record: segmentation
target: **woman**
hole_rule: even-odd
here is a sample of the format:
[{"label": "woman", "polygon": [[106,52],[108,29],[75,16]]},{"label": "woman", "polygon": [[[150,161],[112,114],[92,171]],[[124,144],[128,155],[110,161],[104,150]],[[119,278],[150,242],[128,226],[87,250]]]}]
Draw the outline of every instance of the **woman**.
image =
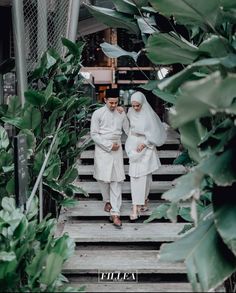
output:
[{"label": "woman", "polygon": [[156,147],[164,144],[166,137],[166,131],[161,121],[158,116],[153,110],[147,101],[146,98],[142,92],[136,91],[131,97],[131,102],[132,106],[128,112],[128,116],[130,123],[130,130],[125,146],[126,152],[129,159],[129,173],[131,184],[132,206],[133,204],[132,212],[130,216],[130,221],[134,221],[138,218],[140,210],[141,211],[147,210],[147,206],[148,196],[152,180],[152,173],[158,169],[161,165],[157,152]]}]

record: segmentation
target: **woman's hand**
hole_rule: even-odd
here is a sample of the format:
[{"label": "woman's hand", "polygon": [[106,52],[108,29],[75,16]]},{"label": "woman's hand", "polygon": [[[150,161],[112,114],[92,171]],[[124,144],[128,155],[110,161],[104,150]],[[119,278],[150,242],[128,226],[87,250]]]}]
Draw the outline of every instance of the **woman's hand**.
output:
[{"label": "woman's hand", "polygon": [[120,114],[124,112],[125,111],[123,107],[121,106],[119,106],[116,108],[117,110]]},{"label": "woman's hand", "polygon": [[141,152],[146,146],[146,145],[142,143],[143,144],[139,144],[137,148],[137,152]]}]

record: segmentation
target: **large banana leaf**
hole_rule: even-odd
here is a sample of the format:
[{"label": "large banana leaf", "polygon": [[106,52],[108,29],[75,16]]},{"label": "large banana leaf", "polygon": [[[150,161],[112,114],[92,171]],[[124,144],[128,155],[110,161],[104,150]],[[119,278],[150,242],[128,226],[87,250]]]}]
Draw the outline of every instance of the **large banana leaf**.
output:
[{"label": "large banana leaf", "polygon": [[215,26],[217,18],[218,11],[220,6],[220,0],[210,0],[212,1],[200,0],[197,1],[193,0],[180,0],[176,1],[170,0],[150,0],[151,5],[159,12],[169,17],[173,15],[178,22],[185,25],[192,24],[196,25],[197,24],[201,26],[205,23],[211,26]]},{"label": "large banana leaf", "polygon": [[175,187],[169,190],[162,195],[162,199],[168,200],[172,202],[178,202],[181,200],[186,200],[192,197],[193,196],[199,197],[201,191],[200,186],[204,175],[196,170],[192,171],[187,174],[182,176],[176,180],[176,183]]},{"label": "large banana leaf", "polygon": [[234,254],[236,257],[236,232],[235,225],[229,223],[236,223],[236,209],[235,184],[227,188],[221,187],[217,187],[216,191],[213,194],[213,204],[215,224],[218,231],[222,238],[225,243]]},{"label": "large banana leaf", "polygon": [[[181,89],[181,96],[178,97],[176,105],[175,111],[171,117],[172,124],[174,127],[178,127],[195,119],[201,117],[208,116],[212,113],[228,108],[232,103],[233,99],[235,98],[236,86],[236,74],[228,74],[225,78],[221,76],[221,72],[217,71],[207,77],[202,79],[198,81],[193,81],[185,83]],[[194,104],[194,107],[191,106]]]},{"label": "large banana leaf", "polygon": [[208,67],[215,66],[219,64],[220,64],[221,60],[217,58],[211,58],[207,59],[203,59],[192,64],[187,66],[186,68],[174,75],[165,79],[158,84],[158,88],[162,90],[166,89],[171,92],[176,92],[181,85],[190,78],[191,75],[196,71],[202,67]]},{"label": "large banana leaf", "polygon": [[[213,219],[209,219],[201,223],[197,228],[182,238],[170,244],[165,244],[161,246],[160,255],[160,261],[166,261],[175,262],[184,261],[186,265],[189,278],[192,284],[194,291],[206,292],[215,288],[222,284],[224,280],[230,276],[236,269],[236,259],[234,256],[224,243],[216,230]],[[197,274],[201,288],[198,288],[196,274]]]},{"label": "large banana leaf", "polygon": [[118,28],[122,28],[127,29],[136,34],[139,34],[139,28],[136,22],[133,17],[128,16],[124,14],[111,9],[103,8],[90,5],[85,5],[93,16],[101,22],[109,26],[109,27]]},{"label": "large banana leaf", "polygon": [[173,32],[167,33],[157,33],[153,34],[149,37],[148,42],[146,47],[147,53],[148,58],[155,64],[171,64],[175,63],[190,64],[199,56],[199,52],[198,48],[193,45],[177,35]]}]

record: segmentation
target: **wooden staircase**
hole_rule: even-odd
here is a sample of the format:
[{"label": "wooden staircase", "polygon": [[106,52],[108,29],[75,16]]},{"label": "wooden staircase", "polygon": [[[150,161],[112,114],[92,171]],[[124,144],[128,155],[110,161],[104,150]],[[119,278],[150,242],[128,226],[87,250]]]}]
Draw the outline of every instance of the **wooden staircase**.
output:
[{"label": "wooden staircase", "polygon": [[[94,152],[93,148],[83,152],[78,163],[79,178],[77,184],[89,193],[90,197],[86,198],[81,194],[77,194],[80,201],[78,206],[62,212],[59,221],[57,234],[67,233],[76,241],[76,251],[73,257],[65,263],[63,273],[69,280],[72,287],[78,288],[85,286],[84,292],[191,292],[191,287],[187,279],[185,265],[181,263],[165,263],[158,261],[159,249],[162,243],[171,242],[181,237],[178,233],[183,229],[185,223],[181,222],[175,223],[165,220],[156,220],[150,223],[143,223],[144,219],[148,218],[154,208],[164,202],[161,198],[161,194],[172,187],[174,179],[187,171],[182,165],[173,165],[173,160],[178,156],[179,140],[177,133],[169,128],[167,142],[158,151],[162,166],[153,176],[153,182],[149,196],[150,202],[150,210],[145,212],[138,223],[129,223],[129,216],[131,209],[131,203],[129,175],[123,185],[123,202],[121,212],[121,217],[123,224],[122,229],[116,229],[108,220],[109,214],[103,211],[104,206],[98,184],[92,177],[93,169],[93,158]],[[122,272],[135,273],[135,279],[129,281],[115,280],[101,280],[101,273]],[[125,171],[128,172],[128,159],[124,152]]]}]

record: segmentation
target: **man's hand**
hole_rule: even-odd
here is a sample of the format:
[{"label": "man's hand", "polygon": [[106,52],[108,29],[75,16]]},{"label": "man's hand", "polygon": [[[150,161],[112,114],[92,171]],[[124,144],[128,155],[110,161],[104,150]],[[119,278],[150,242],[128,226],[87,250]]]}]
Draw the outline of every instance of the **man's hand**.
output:
[{"label": "man's hand", "polygon": [[137,151],[137,152],[141,152],[146,146],[145,144],[140,144],[139,146],[138,144]]},{"label": "man's hand", "polygon": [[113,143],[111,151],[112,150],[113,151],[117,151],[119,149],[120,145],[116,143]]},{"label": "man's hand", "polygon": [[123,107],[119,106],[116,108],[117,110],[120,114],[124,112],[125,111]]}]

